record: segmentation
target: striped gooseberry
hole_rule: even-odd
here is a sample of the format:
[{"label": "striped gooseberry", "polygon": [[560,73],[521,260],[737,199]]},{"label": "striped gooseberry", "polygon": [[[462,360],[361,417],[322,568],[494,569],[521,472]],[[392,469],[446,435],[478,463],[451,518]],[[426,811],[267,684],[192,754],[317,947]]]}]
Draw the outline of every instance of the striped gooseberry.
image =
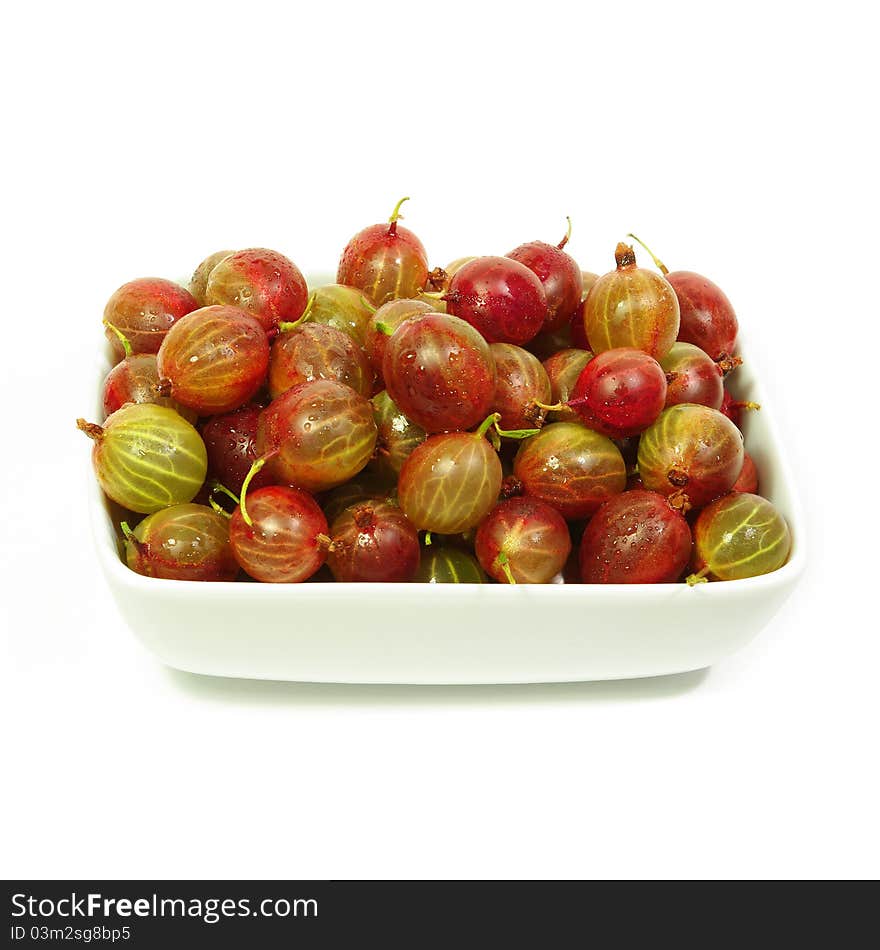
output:
[{"label": "striped gooseberry", "polygon": [[206,306],[206,293],[208,280],[213,269],[224,259],[235,252],[231,250],[223,250],[214,253],[205,258],[198,266],[190,279],[189,290],[200,308]]},{"label": "striped gooseberry", "polygon": [[156,355],[149,353],[141,353],[128,356],[114,366],[106,376],[102,386],[102,404],[105,418],[128,403],[149,403],[165,406],[176,410],[187,420],[194,423],[197,418],[197,412],[182,406],[169,397],[161,395]]},{"label": "striped gooseberry", "polygon": [[443,298],[446,302],[448,313],[467,321],[489,342],[504,342],[522,345],[533,339],[543,327],[547,313],[547,302],[543,287],[537,275],[524,264],[506,257],[485,256],[477,258],[464,265],[455,273]]},{"label": "striped gooseberry", "polygon": [[655,492],[635,489],[628,490],[605,502],[592,517],[584,530],[579,551],[579,562],[582,582],[590,584],[670,583],[679,581],[691,558],[692,542],[690,527],[681,512],[671,507],[666,497]]},{"label": "striped gooseberry", "polygon": [[567,233],[556,246],[539,241],[529,242],[519,246],[505,256],[523,264],[535,273],[542,284],[546,300],[547,310],[543,326],[543,331],[553,331],[569,325],[582,299],[583,285],[582,273],[578,264],[564,249],[571,236],[571,220],[569,217]]},{"label": "striped gooseberry", "polygon": [[504,428],[516,430],[534,425],[538,416],[535,411],[536,404],[547,403],[551,397],[551,386],[546,371],[536,356],[521,347],[506,343],[494,343],[489,346],[495,365],[495,385],[490,409],[500,414],[499,424]]},{"label": "striped gooseberry", "polygon": [[268,380],[270,395],[274,398],[296,385],[318,379],[334,380],[349,386],[364,397],[369,397],[373,388],[373,370],[364,352],[347,333],[328,325],[306,322],[278,334],[272,345],[269,359]]},{"label": "striped gooseberry", "polygon": [[114,412],[101,426],[78,419],[77,426],[93,440],[92,463],[102,491],[128,511],[149,514],[172,505],[190,502],[198,492],[205,479],[207,464],[205,445],[196,429],[173,409],[148,403],[131,403]]},{"label": "striped gooseberry", "polygon": [[436,584],[441,583],[486,583],[487,577],[476,558],[467,551],[451,546],[438,546],[433,544],[422,551],[419,568],[414,578],[416,582]]},{"label": "striped gooseberry", "polygon": [[705,351],[690,343],[676,342],[660,363],[666,375],[667,384],[666,407],[684,403],[692,403],[704,405],[716,409],[721,408],[724,393],[723,378],[723,370]]},{"label": "striped gooseberry", "polygon": [[700,508],[731,489],[742,469],[744,452],[742,435],[733,423],[718,410],[695,404],[682,404],[665,409],[655,423],[642,434],[639,444],[638,457],[639,474],[646,488],[668,497],[673,495],[695,508]]},{"label": "striped gooseberry", "polygon": [[556,422],[547,426],[520,446],[514,461],[513,475],[521,482],[525,492],[552,506],[567,520],[583,519],[593,514],[604,501],[624,490],[626,479],[626,467],[618,447],[608,438],[577,422]]},{"label": "striped gooseberry", "polygon": [[695,555],[694,559],[695,573],[687,578],[690,585],[706,579],[727,581],[757,576],[773,572],[783,566],[787,560],[791,549],[791,534],[785,519],[771,502],[756,494],[735,492],[719,498],[700,512],[694,527]]},{"label": "striped gooseberry", "polygon": [[257,435],[257,451],[259,456],[270,455],[269,471],[277,481],[291,484],[310,491],[323,491],[341,484],[351,478],[363,469],[373,454],[377,433],[370,402],[348,386],[332,380],[315,380],[294,387],[273,400],[260,416]]},{"label": "striped gooseberry", "polygon": [[388,339],[383,359],[383,376],[388,394],[405,416],[429,433],[468,429],[484,418],[490,408],[495,386],[495,364],[489,345],[473,327],[457,317],[434,313],[429,313],[404,320]]},{"label": "striped gooseberry", "polygon": [[502,583],[544,584],[551,582],[564,566],[571,551],[571,540],[566,522],[556,509],[536,498],[526,495],[511,497],[497,504],[480,524],[476,534],[475,551],[481,566],[494,579]]},{"label": "striped gooseberry", "polygon": [[226,413],[242,406],[254,396],[265,380],[269,361],[269,344],[266,332],[258,320],[237,307],[216,305],[198,309],[177,322],[167,334],[157,356],[157,365],[164,392],[180,403],[204,415]]},{"label": "striped gooseberry", "polygon": [[424,246],[413,232],[399,225],[401,205],[409,198],[403,198],[397,204],[388,222],[367,227],[357,233],[347,244],[340,259],[337,275],[337,283],[359,289],[377,307],[394,298],[412,298],[424,289],[429,277],[428,262]]},{"label": "striped gooseberry", "polygon": [[205,292],[206,305],[225,305],[237,307],[244,310],[261,323],[267,333],[274,332],[280,322],[296,321],[303,313],[308,299],[308,290],[302,274],[296,265],[281,253],[265,248],[249,248],[232,253],[215,264],[208,276]]},{"label": "striped gooseberry", "polygon": [[487,418],[475,432],[455,432],[433,435],[415,449],[404,462],[398,482],[398,498],[400,507],[416,528],[439,534],[460,534],[478,525],[497,502],[502,482],[502,467],[496,452],[487,440],[486,433],[498,420],[494,413]]},{"label": "striped gooseberry", "polygon": [[157,511],[143,519],[133,531],[123,522],[127,565],[134,571],[145,576],[176,580],[207,581],[233,581],[240,571],[229,542],[229,517],[206,506],[195,504],[178,504]]},{"label": "striped gooseberry", "polygon": [[420,551],[418,532],[398,507],[385,501],[363,501],[347,508],[334,519],[330,532],[332,543],[328,552],[327,562],[336,582],[410,582],[414,577],[419,567]]},{"label": "striped gooseberry", "polygon": [[[326,518],[314,498],[307,492],[297,488],[276,485],[268,486],[247,494],[248,483],[246,479],[240,504],[232,514],[229,531],[231,546],[237,562],[248,575],[256,580],[269,583],[298,583],[306,580],[318,571],[325,561],[330,541]],[[251,472],[258,473],[263,460],[258,460]]]},{"label": "striped gooseberry", "polygon": [[358,346],[364,347],[367,326],[376,309],[359,289],[339,284],[331,284],[316,288],[310,295],[304,316],[305,321],[329,326],[348,334]]},{"label": "striped gooseberry", "polygon": [[114,358],[120,361],[126,354],[120,335],[129,342],[132,354],[157,353],[165,335],[177,320],[198,308],[198,303],[188,291],[174,282],[160,278],[140,278],[124,284],[113,293],[105,307],[104,314],[105,334],[112,347]]},{"label": "striped gooseberry", "polygon": [[616,269],[599,278],[590,290],[584,302],[583,319],[590,350],[596,354],[619,347],[631,347],[642,350],[658,360],[665,356],[675,341],[679,330],[679,304],[673,289],[664,277],[636,265],[636,258],[631,246],[619,242],[615,251]]}]

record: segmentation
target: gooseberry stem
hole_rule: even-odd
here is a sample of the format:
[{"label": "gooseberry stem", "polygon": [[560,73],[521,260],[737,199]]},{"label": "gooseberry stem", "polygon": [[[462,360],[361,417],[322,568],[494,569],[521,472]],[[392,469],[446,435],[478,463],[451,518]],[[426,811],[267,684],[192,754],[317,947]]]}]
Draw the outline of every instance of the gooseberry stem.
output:
[{"label": "gooseberry stem", "polygon": [[329,553],[333,553],[337,548],[336,543],[327,535],[323,533],[319,533],[316,537],[317,546],[323,551]]},{"label": "gooseberry stem", "polygon": [[[426,285],[430,286],[441,291],[447,286],[449,279],[448,273],[441,267],[436,267],[429,272]],[[426,295],[435,296],[424,292]],[[437,296],[439,300],[440,295],[438,292]]]},{"label": "gooseberry stem", "polygon": [[377,321],[374,325],[377,330],[384,335],[388,336],[392,336],[394,332],[394,328],[388,324],[382,321]]},{"label": "gooseberry stem", "polygon": [[115,326],[104,319],[103,324],[114,333],[120,342],[123,348],[125,358],[132,356],[133,351],[130,343],[127,337]]},{"label": "gooseberry stem", "polygon": [[123,520],[120,523],[120,527],[124,536],[126,540],[134,540],[134,533],[127,522]]},{"label": "gooseberry stem", "polygon": [[661,272],[664,276],[668,275],[669,271],[665,265],[642,240],[632,233],[626,235],[640,244],[643,249],[647,252],[652,259],[655,265]]},{"label": "gooseberry stem", "polygon": [[566,233],[560,242],[558,243],[557,248],[560,250],[564,249],[571,237],[572,231],[572,222],[570,216],[565,216],[568,224]]},{"label": "gooseberry stem", "polygon": [[248,488],[253,478],[259,473],[266,463],[273,457],[278,454],[276,449],[266,454],[255,460],[244,479],[242,487],[239,505],[243,519],[249,527],[253,524],[246,506],[246,496]]},{"label": "gooseberry stem", "polygon": [[389,225],[390,225],[388,233],[394,236],[397,232],[397,223],[399,219],[403,217],[400,213],[400,208],[406,201],[410,200],[409,197],[403,197],[397,202],[390,218],[389,219]]},{"label": "gooseberry stem", "polygon": [[425,546],[432,546],[432,534],[429,529],[425,534],[424,540]]},{"label": "gooseberry stem", "polygon": [[500,447],[499,436],[515,439],[524,439],[537,434],[542,430],[536,428],[532,429],[506,430],[501,428],[499,424],[501,417],[500,413],[494,412],[483,421],[475,432],[476,437],[488,437],[497,451]]},{"label": "gooseberry stem", "polygon": [[553,411],[556,412],[560,411],[565,408],[566,404],[564,403],[559,403],[551,405],[545,404],[536,400],[532,403],[537,407],[547,412]]},{"label": "gooseberry stem", "polygon": [[296,321],[282,321],[278,323],[278,329],[279,333],[289,332],[299,327],[302,323],[306,321],[312,310],[315,302],[316,293],[314,290],[308,297],[306,305],[302,314]]},{"label": "gooseberry stem", "polygon": [[615,248],[615,261],[618,269],[626,267],[635,266],[636,262],[636,258],[632,247],[620,241]]},{"label": "gooseberry stem", "polygon": [[743,361],[740,357],[722,353],[720,357],[715,361],[717,366],[723,377],[725,377],[736,368],[741,365]]},{"label": "gooseberry stem", "polygon": [[214,511],[214,512],[227,518],[231,517],[230,513],[228,512],[214,499],[213,494],[210,494],[208,498],[209,504]]},{"label": "gooseberry stem", "polygon": [[516,581],[509,564],[509,560],[505,552],[500,551],[497,557],[496,562],[500,567],[506,578],[508,583],[512,585],[516,585]]},{"label": "gooseberry stem", "polygon": [[224,485],[218,481],[213,481],[211,484],[211,493],[218,492],[224,494],[232,500],[237,506],[240,502],[239,497]]},{"label": "gooseberry stem", "polygon": [[500,413],[495,412],[489,415],[480,425],[474,434],[479,437],[484,437],[487,433],[501,418]]},{"label": "gooseberry stem", "polygon": [[701,571],[689,575],[686,579],[688,586],[693,587],[698,584],[707,582],[709,580],[706,576],[708,572],[708,567],[704,567]]},{"label": "gooseberry stem", "polygon": [[88,422],[82,418],[78,418],[76,421],[77,427],[89,437],[95,441],[101,441],[104,435],[104,430],[102,426]]},{"label": "gooseberry stem", "polygon": [[739,409],[741,410],[756,411],[761,409],[761,404],[749,401],[738,401],[731,404],[733,408]]},{"label": "gooseberry stem", "polygon": [[513,430],[502,429],[496,422],[495,427],[497,434],[503,437],[520,440],[525,439],[537,434],[541,431],[539,428],[529,428]]}]

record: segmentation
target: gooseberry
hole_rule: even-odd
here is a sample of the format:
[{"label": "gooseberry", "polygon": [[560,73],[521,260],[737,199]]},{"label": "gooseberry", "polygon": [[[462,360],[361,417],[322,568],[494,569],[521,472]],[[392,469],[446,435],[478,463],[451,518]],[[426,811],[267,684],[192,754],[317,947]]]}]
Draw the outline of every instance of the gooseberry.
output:
[{"label": "gooseberry", "polygon": [[384,353],[389,338],[402,322],[411,317],[434,312],[439,312],[434,304],[425,301],[406,299],[396,299],[387,302],[375,311],[368,320],[364,334],[364,349],[376,373],[382,375]]},{"label": "gooseberry", "polygon": [[[262,407],[255,405],[247,405],[231,412],[213,416],[201,426],[201,434],[206,447],[209,473],[218,482],[236,494],[240,493],[245,478],[258,456],[256,449],[256,434]],[[251,485],[255,489],[271,484],[271,475],[264,468],[253,479]]]},{"label": "gooseberry", "polygon": [[690,561],[692,549],[691,531],[683,515],[671,507],[665,497],[655,492],[636,489],[626,491],[607,501],[598,509],[586,526],[581,540],[579,559],[582,582],[590,584],[671,583],[679,579]]},{"label": "gooseberry", "polygon": [[568,231],[557,246],[535,241],[520,245],[506,256],[523,264],[535,273],[542,285],[545,294],[547,309],[543,327],[545,331],[557,330],[569,324],[581,301],[583,289],[582,273],[576,261],[563,249],[570,240],[572,220],[568,219]]},{"label": "gooseberry", "polygon": [[348,334],[358,346],[364,347],[367,326],[376,309],[359,289],[338,284],[332,284],[316,288],[310,296],[305,313],[305,321],[330,326]]},{"label": "gooseberry", "polygon": [[389,396],[408,418],[429,433],[470,428],[484,418],[490,408],[495,386],[495,365],[489,345],[472,326],[455,316],[429,313],[404,320],[396,329],[386,345],[383,361],[383,376]]},{"label": "gooseberry", "polygon": [[177,410],[186,420],[194,423],[198,417],[196,412],[180,405],[169,397],[161,395],[156,355],[149,353],[141,353],[128,356],[112,368],[105,378],[102,388],[102,402],[105,418],[128,403],[150,403],[164,406]]},{"label": "gooseberry", "polygon": [[341,484],[351,478],[363,469],[373,454],[377,433],[370,402],[346,385],[330,380],[314,380],[294,387],[273,400],[260,416],[257,437],[257,451],[260,456],[271,455],[269,470],[276,481],[288,483],[310,491],[323,491]]},{"label": "gooseberry", "polygon": [[566,522],[556,509],[538,499],[527,496],[515,496],[500,502],[480,524],[477,531],[475,548],[477,557],[484,570],[497,581],[504,583],[542,584],[551,582],[564,566],[571,550],[571,540]]},{"label": "gooseberry", "polygon": [[229,543],[229,521],[227,516],[218,513],[206,506],[194,504],[176,504],[153,513],[141,521],[133,531],[123,522],[126,558],[129,568],[142,575],[165,579],[199,581],[234,581],[240,570]]},{"label": "gooseberry", "polygon": [[536,356],[520,347],[505,343],[492,343],[489,348],[493,357],[496,371],[494,393],[491,403],[491,410],[500,414],[499,425],[505,429],[518,430],[534,425],[543,418],[543,413],[536,413],[536,405],[548,402],[551,397],[551,386],[546,371]]},{"label": "gooseberry", "polygon": [[210,306],[195,311],[177,322],[168,333],[157,356],[157,368],[166,394],[203,415],[229,412],[243,405],[255,395],[265,380],[269,359],[269,342],[265,331],[259,321],[236,306]]},{"label": "gooseberry", "polygon": [[328,325],[306,322],[279,334],[271,346],[268,374],[269,391],[273,398],[296,385],[318,379],[334,380],[349,386],[363,396],[369,397],[372,391],[374,373],[366,355],[347,333]]},{"label": "gooseberry", "polygon": [[248,248],[231,254],[215,264],[208,277],[205,294],[206,304],[234,306],[244,310],[261,323],[266,333],[274,333],[280,322],[296,321],[303,314],[308,296],[306,282],[297,266],[281,253],[265,248]]},{"label": "gooseberry", "polygon": [[439,547],[433,544],[421,552],[421,558],[419,568],[413,581],[424,583],[485,583],[487,578],[479,563],[475,557],[462,549],[450,546]]},{"label": "gooseberry", "polygon": [[376,466],[381,470],[385,470],[396,480],[404,463],[413,450],[427,438],[425,430],[411,421],[400,411],[386,391],[383,390],[371,399],[378,434],[376,454]]},{"label": "gooseberry", "polygon": [[127,354],[119,335],[128,341],[132,354],[157,353],[166,333],[177,320],[198,308],[198,303],[188,291],[174,282],[160,278],[142,278],[128,282],[115,291],[106,305],[104,312],[105,334],[111,344],[115,360],[120,360]]},{"label": "gooseberry", "polygon": [[595,354],[619,347],[631,347],[642,350],[658,360],[665,356],[675,341],[679,330],[679,304],[672,287],[663,277],[636,265],[636,258],[631,246],[619,242],[615,252],[617,269],[599,278],[590,290],[584,303],[583,321],[590,350]]},{"label": "gooseberry", "polygon": [[346,246],[341,257],[337,274],[337,283],[359,289],[377,307],[394,298],[412,298],[425,288],[429,276],[427,256],[423,245],[413,232],[399,225],[400,207],[409,198],[404,198],[399,201],[387,223],[370,226],[357,233]]},{"label": "gooseberry", "polygon": [[197,267],[190,280],[189,291],[197,302],[199,307],[207,306],[206,297],[207,283],[213,269],[224,259],[235,252],[231,250],[223,250],[214,253],[205,258]]},{"label": "gooseberry", "polygon": [[559,351],[542,362],[550,383],[551,393],[549,402],[560,406],[559,410],[548,413],[548,417],[554,421],[578,421],[578,414],[566,404],[583,370],[594,356],[587,350],[570,348]]},{"label": "gooseberry", "polygon": [[747,452],[745,452],[741,471],[736,481],[732,487],[732,491],[757,494],[759,486],[759,478],[757,468],[751,455]]},{"label": "gooseberry", "polygon": [[335,580],[343,582],[410,582],[418,570],[420,555],[418,532],[398,507],[387,502],[366,502],[356,504],[344,510],[334,521],[331,528],[332,545],[329,550],[327,562]]},{"label": "gooseberry", "polygon": [[702,507],[732,488],[742,469],[744,452],[742,435],[733,423],[718,410],[695,404],[681,404],[665,409],[655,423],[643,433],[639,443],[638,460],[639,473],[646,488],[666,496],[686,497],[687,504],[696,508]]},{"label": "gooseberry", "polygon": [[537,434],[523,442],[515,458],[513,474],[522,483],[525,493],[534,496],[555,508],[567,521],[589,517],[608,498],[624,490],[626,482],[626,467],[620,451],[610,439],[576,422],[556,422],[545,427]]},{"label": "gooseberry", "polygon": [[488,342],[505,342],[521,345],[533,339],[543,326],[547,315],[547,301],[542,284],[536,274],[523,264],[510,258],[489,256],[477,258],[464,265],[455,273],[443,298],[446,302],[448,313],[465,320],[477,329]]},{"label": "gooseberry", "polygon": [[791,551],[791,534],[785,519],[771,502],[756,494],[735,492],[719,498],[701,512],[694,527],[695,556],[694,560],[696,572],[687,579],[692,584],[702,579],[735,580],[771,573],[784,565]]},{"label": "gooseberry", "polygon": [[721,409],[724,391],[722,369],[700,348],[690,343],[676,342],[661,362],[667,381],[666,406],[688,403],[700,404],[716,409]]},{"label": "gooseberry", "polygon": [[97,479],[105,494],[129,511],[148,514],[172,505],[191,502],[204,482],[207,468],[207,457],[204,443],[195,428],[171,408],[147,403],[132,403],[124,406],[108,417],[101,426],[78,419],[77,426],[93,440],[92,461]]}]

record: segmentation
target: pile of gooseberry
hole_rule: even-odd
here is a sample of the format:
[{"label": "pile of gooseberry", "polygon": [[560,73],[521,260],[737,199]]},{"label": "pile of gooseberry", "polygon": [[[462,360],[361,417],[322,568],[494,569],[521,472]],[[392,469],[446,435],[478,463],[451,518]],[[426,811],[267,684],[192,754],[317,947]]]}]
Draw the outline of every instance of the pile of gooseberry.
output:
[{"label": "pile of gooseberry", "polygon": [[342,252],[335,284],[309,288],[297,265],[277,251],[260,248],[217,251],[199,263],[187,288],[159,277],[132,280],[112,294],[102,320],[114,362],[101,392],[102,422],[76,421],[93,443],[93,466],[101,488],[117,507],[121,555],[132,570],[157,579],[206,581],[638,584],[734,580],[773,572],[785,563],[791,548],[790,528],[774,505],[759,494],[760,470],[743,448],[742,415],[758,406],[733,398],[724,381],[738,367],[736,314],[720,287],[692,271],[671,272],[645,247],[658,269],[639,267],[633,245],[620,241],[614,252],[615,268],[602,276],[584,271],[566,249],[572,228],[558,244],[528,241],[504,256],[466,257],[432,270],[422,241],[400,223],[402,199],[388,221],[358,231]]}]

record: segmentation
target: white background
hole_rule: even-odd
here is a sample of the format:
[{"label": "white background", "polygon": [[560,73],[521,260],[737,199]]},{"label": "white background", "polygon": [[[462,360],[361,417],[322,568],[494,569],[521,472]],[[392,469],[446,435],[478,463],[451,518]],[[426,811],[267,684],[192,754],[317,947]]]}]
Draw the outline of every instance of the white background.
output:
[{"label": "white background", "polygon": [[[251,3],[18,4],[4,15],[2,150],[2,496],[2,839],[0,871],[14,877],[877,876],[878,856],[877,544],[878,204],[876,9],[869,3],[464,3],[383,2],[354,6]],[[413,196],[405,214],[437,265],[468,253],[503,253],[524,240],[561,238],[566,213],[576,224],[570,248],[587,270],[609,270],[616,241],[633,228],[672,266],[705,272],[728,290],[763,367],[810,521],[810,567],[797,594],[753,646],[708,672],[650,682],[472,689],[356,688],[204,680],[164,669],[139,647],[122,623],[98,572],[85,510],[89,447],[72,422],[93,407],[103,302],[122,281],[149,274],[178,277],[215,249],[263,244],[286,252],[305,270],[332,269],[345,240],[360,227],[385,218],[401,194]]]}]

